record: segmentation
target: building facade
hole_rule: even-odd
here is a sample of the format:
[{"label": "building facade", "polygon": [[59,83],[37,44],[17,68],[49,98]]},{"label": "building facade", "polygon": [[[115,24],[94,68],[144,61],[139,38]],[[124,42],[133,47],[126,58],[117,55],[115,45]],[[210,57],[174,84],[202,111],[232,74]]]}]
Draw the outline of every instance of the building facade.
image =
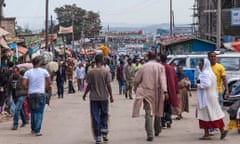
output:
[{"label": "building facade", "polygon": [[[195,29],[195,34],[199,38],[216,42],[217,32],[217,17],[218,13],[217,8],[218,4],[218,0],[195,0],[195,2],[193,8],[194,11],[193,16],[193,27],[199,27]],[[236,40],[240,38],[240,0],[221,0],[221,16],[222,14],[221,21],[221,38],[222,42],[236,41]],[[233,22],[234,18],[234,15],[239,20],[239,24],[235,25]],[[234,10],[236,10],[235,14],[233,14]]]},{"label": "building facade", "polygon": [[10,33],[9,35],[12,37],[15,37],[16,35],[16,30],[15,28],[16,24],[16,20],[15,22],[16,18],[14,17],[8,17],[10,18],[3,17],[1,21],[1,26],[2,28]]}]

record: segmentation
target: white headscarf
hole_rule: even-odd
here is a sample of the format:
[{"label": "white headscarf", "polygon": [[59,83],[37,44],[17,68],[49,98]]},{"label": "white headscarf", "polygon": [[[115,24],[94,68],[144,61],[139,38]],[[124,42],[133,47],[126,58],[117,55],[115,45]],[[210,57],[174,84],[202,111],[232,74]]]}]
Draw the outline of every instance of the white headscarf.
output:
[{"label": "white headscarf", "polygon": [[208,59],[204,59],[203,67],[202,70],[199,75],[200,84],[198,89],[197,92],[199,108],[202,109],[206,107],[207,105],[206,91],[203,89],[206,89],[211,86],[212,82],[211,84],[211,77],[215,77],[215,75],[212,70],[211,67],[211,65]]},{"label": "white headscarf", "polygon": [[208,59],[204,59],[204,62],[202,72],[205,74],[209,74],[215,76],[215,75],[212,70],[210,62]]}]

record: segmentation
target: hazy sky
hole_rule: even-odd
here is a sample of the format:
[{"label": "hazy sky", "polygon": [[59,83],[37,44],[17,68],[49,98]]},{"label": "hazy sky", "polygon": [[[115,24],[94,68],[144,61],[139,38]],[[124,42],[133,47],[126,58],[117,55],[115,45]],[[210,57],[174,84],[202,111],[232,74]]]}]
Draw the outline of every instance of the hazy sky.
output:
[{"label": "hazy sky", "polygon": [[[169,0],[49,0],[49,18],[51,14],[55,20],[56,16],[54,10],[56,7],[60,7],[66,4],[76,4],[80,7],[84,9],[91,10],[95,12],[99,12],[101,20],[103,24],[123,23],[128,24],[150,24],[169,23]],[[22,26],[31,28],[36,26],[40,28],[39,29],[44,27],[45,11],[45,0],[5,0],[6,6],[3,10],[4,16],[9,17],[16,17],[17,23]],[[173,7],[175,15],[175,23],[188,24],[192,22],[192,18],[191,16],[193,12],[190,8],[192,7],[194,0],[173,0]]]}]

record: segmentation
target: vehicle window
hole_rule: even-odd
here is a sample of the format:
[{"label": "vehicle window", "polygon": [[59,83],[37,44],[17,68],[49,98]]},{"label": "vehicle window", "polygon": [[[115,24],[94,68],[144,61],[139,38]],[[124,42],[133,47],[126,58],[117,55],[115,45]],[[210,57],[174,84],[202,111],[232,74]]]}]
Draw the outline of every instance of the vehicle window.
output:
[{"label": "vehicle window", "polygon": [[198,66],[200,59],[203,59],[201,58],[191,58],[190,61],[190,68],[196,68]]},{"label": "vehicle window", "polygon": [[172,65],[180,65],[184,67],[186,66],[186,58],[176,58],[169,64]]},{"label": "vehicle window", "polygon": [[231,57],[233,58],[229,57],[224,57],[226,58],[222,57],[223,58],[219,57],[218,59],[219,63],[223,65],[224,66],[226,71],[236,71],[240,70],[240,59],[236,57]]}]

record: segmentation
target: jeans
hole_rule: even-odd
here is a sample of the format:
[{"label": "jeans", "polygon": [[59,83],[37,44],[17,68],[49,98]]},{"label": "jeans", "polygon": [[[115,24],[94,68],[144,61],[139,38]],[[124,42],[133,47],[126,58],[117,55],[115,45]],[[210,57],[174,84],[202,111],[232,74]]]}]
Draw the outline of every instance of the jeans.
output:
[{"label": "jeans", "polygon": [[75,90],[73,86],[73,81],[72,80],[68,80],[68,93],[75,93]]},{"label": "jeans", "polygon": [[219,102],[222,109],[223,109],[224,105],[224,101],[223,94],[222,93],[218,93],[219,98]]},{"label": "jeans", "polygon": [[43,118],[44,109],[46,101],[46,99],[45,94],[41,94],[33,93],[35,94],[30,94],[29,100],[30,104],[31,120],[31,128],[33,132],[38,133],[40,132]]},{"label": "jeans", "polygon": [[58,98],[63,98],[64,90],[64,81],[60,81],[62,82],[57,82],[57,88]]},{"label": "jeans", "polygon": [[113,82],[115,78],[115,72],[111,72],[112,80]]},{"label": "jeans", "polygon": [[118,80],[119,88],[119,94],[122,94],[124,87],[124,80]]},{"label": "jeans", "polygon": [[20,98],[19,96],[15,102],[14,100],[15,106],[15,111],[13,119],[13,127],[16,128],[18,127],[18,124],[19,116],[21,116],[22,123],[24,124],[28,123],[27,122],[23,108],[23,103],[25,99],[25,96],[20,96]]},{"label": "jeans", "polygon": [[91,116],[93,129],[94,135],[96,139],[100,137],[102,136],[100,135],[107,135],[108,133],[108,100],[104,100],[106,101],[90,101]]}]

